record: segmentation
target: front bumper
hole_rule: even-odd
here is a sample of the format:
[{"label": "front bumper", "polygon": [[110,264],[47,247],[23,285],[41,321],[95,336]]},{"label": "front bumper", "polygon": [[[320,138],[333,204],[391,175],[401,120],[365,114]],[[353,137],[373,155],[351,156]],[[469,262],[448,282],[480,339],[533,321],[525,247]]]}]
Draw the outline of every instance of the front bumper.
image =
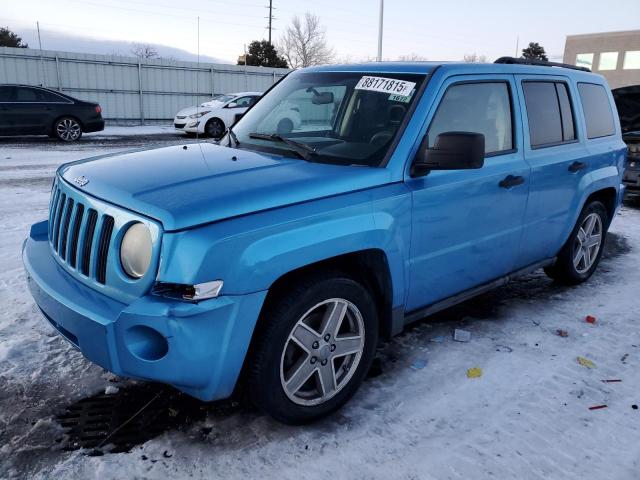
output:
[{"label": "front bumper", "polygon": [[266,291],[238,296],[223,296],[195,304],[165,299],[147,294],[130,304],[125,304],[104,295],[77,281],[67,272],[61,268],[51,255],[47,235],[47,221],[33,226],[29,237],[23,245],[23,258],[29,288],[38,306],[51,325],[66,339],[81,351],[86,358],[117,375],[171,384],[180,390],[202,400],[208,401],[228,397],[232,393],[241,370],[258,316],[266,295]]}]

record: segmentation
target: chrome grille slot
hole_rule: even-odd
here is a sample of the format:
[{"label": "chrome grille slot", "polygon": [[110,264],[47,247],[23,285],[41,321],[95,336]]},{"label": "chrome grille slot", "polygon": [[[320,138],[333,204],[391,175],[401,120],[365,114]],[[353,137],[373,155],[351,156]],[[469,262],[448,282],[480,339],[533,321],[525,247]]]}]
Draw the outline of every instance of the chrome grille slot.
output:
[{"label": "chrome grille slot", "polygon": [[93,209],[89,209],[87,223],[84,238],[82,257],[81,270],[84,275],[89,276],[92,246],[94,234],[98,216],[96,210]]},{"label": "chrome grille slot", "polygon": [[63,193],[60,198],[58,202],[55,221],[53,229],[53,236],[52,241],[53,247],[56,252],[58,251],[59,230],[63,212],[66,201],[66,194]]},{"label": "chrome grille slot", "polygon": [[59,253],[62,259],[66,260],[67,242],[68,236],[70,223],[74,205],[74,201],[71,197],[67,199],[65,214],[64,217],[64,221],[60,229],[60,236],[61,236]]},{"label": "chrome grille slot", "polygon": [[49,239],[52,240],[53,234],[53,227],[55,218],[55,214],[58,200],[60,195],[60,189],[55,186],[55,191],[52,192],[52,196],[50,204],[49,223]]},{"label": "chrome grille slot", "polygon": [[97,255],[96,274],[96,279],[99,283],[104,284],[106,280],[106,272],[109,247],[114,225],[114,220],[112,216],[105,215],[103,219]]},{"label": "chrome grille slot", "polygon": [[76,267],[78,243],[80,232],[80,230],[84,214],[84,205],[78,203],[76,209],[76,213],[74,221],[70,244],[69,255],[68,261],[71,267],[75,268]]}]

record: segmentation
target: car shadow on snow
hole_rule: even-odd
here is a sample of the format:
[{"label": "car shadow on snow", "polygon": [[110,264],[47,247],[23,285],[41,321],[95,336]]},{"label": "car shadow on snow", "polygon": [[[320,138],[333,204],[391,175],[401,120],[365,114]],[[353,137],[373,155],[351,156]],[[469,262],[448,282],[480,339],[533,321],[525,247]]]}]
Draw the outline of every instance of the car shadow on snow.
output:
[{"label": "car shadow on snow", "polygon": [[[209,403],[201,402],[166,385],[138,382],[116,389],[110,394],[102,393],[81,399],[65,407],[64,412],[57,417],[57,421],[64,431],[64,437],[57,440],[63,450],[73,450],[84,449],[88,455],[129,452],[136,446],[169,431],[181,431],[198,436],[205,442],[211,430],[210,423],[236,416],[236,420],[229,423],[236,425],[256,416],[256,411],[248,401],[237,398]],[[404,365],[407,355],[402,346],[413,333],[414,329],[426,324],[448,332],[452,327],[461,328],[470,321],[488,319],[497,320],[504,319],[507,314],[507,306],[515,300],[538,300],[542,302],[554,295],[573,288],[554,283],[541,270],[518,279],[503,287],[491,291],[421,320],[391,341],[382,344],[369,374],[369,378],[380,376]],[[608,275],[607,260],[628,253],[632,248],[625,237],[612,232],[608,235],[603,256],[602,272],[597,273],[600,278]],[[342,424],[344,419],[337,413],[322,429],[331,428],[332,423]],[[423,335],[419,335],[418,341],[422,342]],[[597,281],[608,281],[605,277]]]}]

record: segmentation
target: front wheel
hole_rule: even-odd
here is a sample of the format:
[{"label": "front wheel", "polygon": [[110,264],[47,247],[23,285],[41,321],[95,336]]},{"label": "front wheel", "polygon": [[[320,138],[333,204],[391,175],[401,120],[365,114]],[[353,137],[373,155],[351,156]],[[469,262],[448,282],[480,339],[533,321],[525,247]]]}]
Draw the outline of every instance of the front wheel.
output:
[{"label": "front wheel", "polygon": [[601,258],[608,225],[608,217],[606,207],[599,201],[592,201],[582,211],[572,233],[560,252],[555,264],[545,268],[545,272],[553,279],[566,284],[576,284],[581,283],[588,279],[596,269]]},{"label": "front wheel", "polygon": [[248,385],[256,406],[278,420],[291,424],[304,424],[320,418],[338,409],[352,397],[366,376],[374,357],[378,335],[378,320],[374,302],[368,290],[359,283],[344,274],[329,276],[316,276],[296,284],[268,307],[262,319],[263,325],[251,362]]},{"label": "front wheel", "polygon": [[58,139],[67,142],[77,141],[82,135],[82,128],[78,121],[72,117],[64,117],[57,120],[54,124],[53,133]]}]

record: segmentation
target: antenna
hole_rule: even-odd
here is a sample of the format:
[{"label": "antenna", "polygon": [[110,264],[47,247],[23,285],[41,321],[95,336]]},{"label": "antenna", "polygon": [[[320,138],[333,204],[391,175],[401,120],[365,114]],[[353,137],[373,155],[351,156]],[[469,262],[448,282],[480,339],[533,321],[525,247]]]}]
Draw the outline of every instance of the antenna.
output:
[{"label": "antenna", "polygon": [[37,30],[39,46],[40,60],[41,67],[42,71],[42,79],[41,77],[42,82],[41,84],[42,86],[46,86],[48,84],[44,62],[42,50],[42,45],[40,33],[39,21],[36,22],[37,26]]},{"label": "antenna", "polygon": [[[200,64],[200,19],[198,15],[197,20],[197,58],[196,81],[196,118],[198,118],[199,108],[199,76],[200,70],[199,72]],[[199,123],[196,129],[196,140],[199,144]]]}]

